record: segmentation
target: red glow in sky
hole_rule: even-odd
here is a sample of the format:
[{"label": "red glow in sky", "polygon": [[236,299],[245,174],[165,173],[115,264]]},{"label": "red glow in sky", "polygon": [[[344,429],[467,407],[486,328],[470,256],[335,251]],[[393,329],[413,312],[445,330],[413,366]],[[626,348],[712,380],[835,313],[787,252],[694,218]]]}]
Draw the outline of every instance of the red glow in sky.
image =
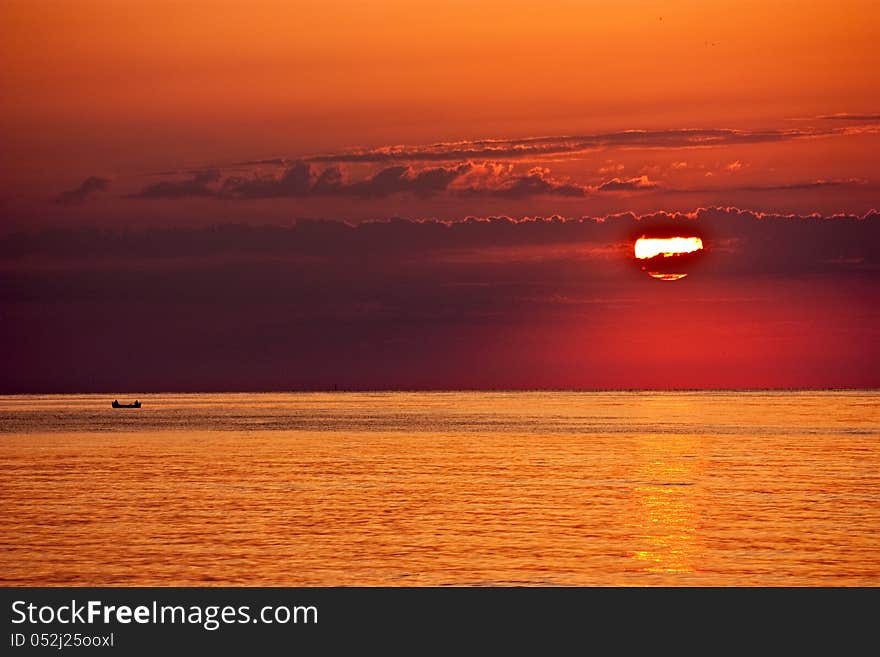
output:
[{"label": "red glow in sky", "polygon": [[[682,0],[638,2],[447,2],[430,8],[413,2],[149,2],[8,0],[0,27],[0,140],[0,293],[3,297],[5,392],[101,389],[296,389],[348,383],[357,387],[665,387],[866,386],[879,384],[877,306],[880,128],[878,5],[866,0],[791,3]],[[122,340],[140,345],[122,369],[107,347]]]}]

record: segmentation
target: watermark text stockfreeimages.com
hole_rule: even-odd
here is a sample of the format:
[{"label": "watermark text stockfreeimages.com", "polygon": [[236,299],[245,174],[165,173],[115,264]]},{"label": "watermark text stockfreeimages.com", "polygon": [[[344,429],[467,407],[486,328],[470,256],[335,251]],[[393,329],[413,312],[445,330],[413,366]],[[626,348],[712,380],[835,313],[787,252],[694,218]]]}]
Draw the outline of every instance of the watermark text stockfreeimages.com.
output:
[{"label": "watermark text stockfreeimages.com", "polygon": [[98,600],[79,602],[74,599],[70,603],[37,605],[24,600],[14,601],[11,606],[13,624],[45,625],[50,624],[112,625],[117,624],[182,624],[198,625],[209,631],[215,631],[224,625],[237,624],[318,624],[318,608],[313,605],[268,605],[253,610],[250,605],[175,605],[161,604],[157,601],[136,606],[111,604]]}]

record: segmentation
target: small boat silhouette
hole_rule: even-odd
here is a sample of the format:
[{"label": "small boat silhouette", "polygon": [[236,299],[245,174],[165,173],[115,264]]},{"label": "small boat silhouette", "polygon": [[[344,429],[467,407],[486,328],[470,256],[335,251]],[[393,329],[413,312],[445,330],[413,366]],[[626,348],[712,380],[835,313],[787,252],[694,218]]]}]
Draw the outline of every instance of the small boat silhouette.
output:
[{"label": "small boat silhouette", "polygon": [[131,404],[120,404],[117,399],[112,402],[112,408],[141,408],[141,403],[137,400]]}]

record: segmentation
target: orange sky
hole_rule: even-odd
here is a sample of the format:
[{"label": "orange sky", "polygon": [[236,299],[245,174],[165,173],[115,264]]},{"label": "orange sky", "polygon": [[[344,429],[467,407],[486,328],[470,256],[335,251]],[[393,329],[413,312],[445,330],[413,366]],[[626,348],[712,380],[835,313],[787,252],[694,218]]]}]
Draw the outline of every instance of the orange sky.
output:
[{"label": "orange sky", "polygon": [[[350,148],[477,138],[590,133],[611,130],[696,127],[759,128],[799,126],[792,120],[827,114],[877,111],[880,56],[876,47],[877,3],[864,0],[780,2],[705,2],[698,0],[623,2],[352,2],[152,2],[3,0],[0,73],[4,94],[0,122],[4,142],[2,195],[8,200],[53,195],[93,174],[115,179],[148,172],[274,156],[295,157]],[[876,137],[819,145],[809,159],[826,163],[826,177],[867,177],[867,152],[878,145]],[[763,168],[791,167],[795,178],[800,157],[787,162],[768,145],[745,154]],[[743,157],[738,152],[707,158],[722,167]],[[635,170],[647,160],[676,160],[657,154],[639,154]],[[563,161],[555,168],[579,176],[581,162],[567,169]],[[600,168],[604,157],[586,166]]]}]

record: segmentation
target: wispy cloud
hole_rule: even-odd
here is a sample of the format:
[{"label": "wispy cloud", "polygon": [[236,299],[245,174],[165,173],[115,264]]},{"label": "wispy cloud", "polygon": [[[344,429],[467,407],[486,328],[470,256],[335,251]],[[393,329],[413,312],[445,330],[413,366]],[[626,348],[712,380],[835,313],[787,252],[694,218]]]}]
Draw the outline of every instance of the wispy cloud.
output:
[{"label": "wispy cloud", "polygon": [[642,176],[626,179],[615,178],[599,185],[597,189],[600,191],[634,191],[650,189],[658,187],[657,183],[650,180],[648,176],[642,174]]},{"label": "wispy cloud", "polygon": [[212,169],[194,173],[190,179],[163,181],[146,186],[139,192],[131,196],[135,198],[155,199],[166,198],[208,197],[215,195],[216,191],[210,188],[210,184],[221,180],[220,170]]},{"label": "wispy cloud", "polygon": [[855,121],[863,121],[867,122],[880,121],[880,114],[864,114],[842,113],[837,113],[833,114],[816,116],[815,119],[824,120]]},{"label": "wispy cloud", "polygon": [[77,188],[61,192],[55,199],[56,203],[66,206],[80,205],[98,193],[109,189],[111,182],[109,179],[95,176],[92,176],[85,179]]},{"label": "wispy cloud", "polygon": [[722,128],[686,129],[630,130],[582,135],[549,136],[512,139],[491,139],[444,142],[421,146],[394,146],[317,155],[304,159],[314,162],[378,163],[396,161],[411,161],[527,158],[536,158],[548,155],[569,154],[617,148],[663,148],[667,149],[716,147],[729,145],[787,141],[797,139],[843,134],[841,128],[742,130]]},{"label": "wispy cloud", "polygon": [[669,187],[663,190],[668,193],[684,193],[689,194],[711,192],[764,192],[820,190],[825,189],[829,190],[850,188],[855,189],[863,189],[872,187],[870,181],[860,178],[850,178],[846,179],[822,179],[781,183],[702,187]]}]

